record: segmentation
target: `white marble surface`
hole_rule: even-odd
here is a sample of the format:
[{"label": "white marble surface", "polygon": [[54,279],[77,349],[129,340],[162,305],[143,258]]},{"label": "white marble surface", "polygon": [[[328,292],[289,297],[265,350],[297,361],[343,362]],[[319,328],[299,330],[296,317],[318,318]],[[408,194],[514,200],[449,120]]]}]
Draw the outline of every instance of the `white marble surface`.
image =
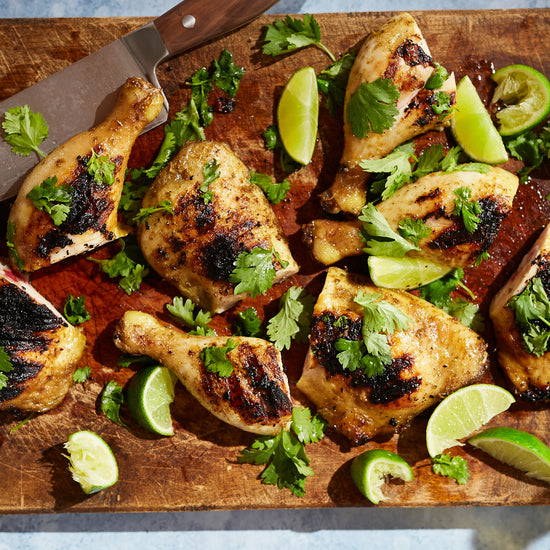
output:
[{"label": "white marble surface", "polygon": [[[317,548],[347,550],[358,549],[381,550],[550,550],[550,506],[523,507],[404,509],[361,508],[326,510],[195,512],[148,514],[72,514],[0,516],[0,550],[50,550],[99,548],[103,550],[195,548],[234,550],[273,550],[283,548],[287,550]],[[0,17],[129,16],[157,16],[176,4],[173,0],[0,0]],[[550,0],[440,0],[435,7],[432,0],[394,0],[391,4],[382,0],[281,0],[270,13],[320,13],[324,12],[447,9],[525,8],[550,7]]]}]

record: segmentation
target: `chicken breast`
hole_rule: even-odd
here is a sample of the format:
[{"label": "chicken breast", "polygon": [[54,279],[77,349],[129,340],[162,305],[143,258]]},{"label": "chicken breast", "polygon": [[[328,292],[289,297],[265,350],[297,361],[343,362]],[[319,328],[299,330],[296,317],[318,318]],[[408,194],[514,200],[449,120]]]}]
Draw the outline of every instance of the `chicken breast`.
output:
[{"label": "chicken breast", "polygon": [[454,75],[450,75],[440,88],[426,89],[425,84],[436,69],[427,44],[414,18],[409,13],[402,13],[393,17],[367,37],[356,58],[350,73],[345,96],[344,109],[345,117],[350,99],[363,83],[371,83],[380,78],[389,79],[399,92],[397,103],[398,114],[392,127],[380,133],[370,131],[364,138],[353,134],[350,122],[345,118],[344,127],[344,148],[338,172],[332,186],[321,195],[322,207],[329,213],[345,212],[358,215],[366,201],[367,182],[369,175],[358,164],[365,159],[378,159],[384,157],[400,144],[430,130],[442,128],[450,118],[450,114],[440,115],[433,106],[438,105],[439,94],[443,92],[448,95],[450,108],[455,104],[456,86]]},{"label": "chicken breast", "polygon": [[[361,444],[380,434],[390,434],[401,431],[416,416],[452,392],[479,379],[485,370],[487,358],[486,344],[481,337],[435,306],[405,291],[390,291],[375,287],[365,278],[334,267],[328,269],[325,283],[314,309],[309,349],[303,372],[296,386],[316,405],[320,414],[335,428],[356,444]],[[394,332],[389,338],[392,361],[381,375],[367,376],[360,366],[354,371],[344,369],[337,356],[336,342],[341,338],[352,340],[361,340],[363,321],[363,307],[354,301],[359,292],[379,295],[381,300],[396,307],[411,319],[407,329]]]},{"label": "chicken breast", "polygon": [[225,355],[234,368],[232,374],[227,377],[208,371],[200,355],[204,348],[226,346],[228,337],[210,337],[190,335],[176,328],[160,322],[151,315],[137,311],[127,311],[116,327],[114,338],[115,345],[124,352],[135,355],[148,355],[175,373],[189,392],[212,414],[223,421],[242,430],[262,435],[273,435],[289,427],[293,408],[286,375],[283,368],[280,352],[271,343],[257,338],[241,337],[231,337],[237,346]]},{"label": "chicken breast", "polygon": [[13,370],[4,373],[7,378],[6,385],[0,389],[0,410],[17,409],[24,411],[45,412],[57,406],[62,401],[72,384],[73,372],[83,353],[85,346],[85,338],[82,332],[69,324],[53,306],[19,275],[0,262],[0,347],[6,352]]},{"label": "chicken breast", "polygon": [[[408,256],[421,258],[452,267],[468,267],[474,264],[479,255],[488,250],[498,234],[503,219],[510,213],[519,182],[517,176],[501,168],[491,166],[486,174],[472,171],[436,172],[426,175],[396,191],[390,198],[377,204],[376,207],[394,231],[398,231],[399,225],[405,218],[421,219],[432,232],[418,242],[420,250],[408,252]],[[340,222],[332,220],[316,220],[304,226],[305,239],[317,260],[327,265],[351,255],[361,254],[365,245],[360,236],[362,223],[357,220]],[[480,220],[473,232],[467,229],[461,216],[456,213],[457,191],[467,188],[469,195],[468,202],[477,202],[481,210],[476,216]]]},{"label": "chicken breast", "polygon": [[[17,265],[26,271],[33,271],[64,259],[90,250],[126,234],[126,230],[118,225],[117,211],[129,156],[135,140],[148,123],[158,116],[164,99],[160,90],[138,77],[129,79],[121,88],[114,109],[103,122],[88,131],[76,135],[53,151],[34,168],[24,182],[10,213],[8,223],[12,224],[14,236],[13,243],[18,258]],[[51,199],[45,209],[39,210],[27,194],[52,177],[56,189],[65,188],[70,195],[69,202],[61,202],[59,196],[48,195]],[[90,160],[93,154],[97,157],[103,157],[114,165],[113,182],[96,181],[90,170]],[[68,207],[65,219],[57,225],[47,209],[58,209]]]},{"label": "chicken breast", "polygon": [[[489,314],[493,324],[499,365],[511,382],[517,394],[526,401],[550,400],[550,351],[542,353],[527,349],[524,340],[525,331],[517,321],[515,310],[510,305],[510,300],[514,297],[521,295],[529,283],[538,278],[546,295],[550,297],[550,224],[543,231],[533,246],[523,259],[517,269],[509,280],[496,294],[491,302]],[[545,317],[540,323],[543,329],[549,330],[548,323],[549,319]],[[531,304],[533,311],[535,306]]]},{"label": "chicken breast", "polygon": [[[299,267],[293,258],[279,222],[260,188],[249,181],[249,171],[242,161],[235,155],[227,144],[210,141],[189,141],[160,173],[143,199],[143,208],[154,207],[165,201],[170,201],[174,213],[165,211],[154,214],[138,227],[138,239],[145,258],[158,273],[199,306],[215,313],[223,312],[245,297],[246,293],[234,294],[235,284],[229,280],[239,254],[258,248],[273,250],[273,266],[276,273],[273,284],[296,273]],[[205,166],[214,161],[219,165],[219,175],[204,188]]]}]

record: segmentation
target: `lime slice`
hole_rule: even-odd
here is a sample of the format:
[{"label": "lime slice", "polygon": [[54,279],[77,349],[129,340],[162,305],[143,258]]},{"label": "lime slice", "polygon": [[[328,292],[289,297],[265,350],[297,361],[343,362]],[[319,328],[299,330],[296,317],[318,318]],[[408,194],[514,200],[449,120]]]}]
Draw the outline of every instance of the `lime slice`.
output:
[{"label": "lime slice", "polygon": [[170,405],[174,399],[175,376],[165,367],[158,366],[144,368],[139,371],[130,379],[126,392],[126,403],[133,417],[141,426],[154,433],[161,435],[170,436],[174,434],[170,409]]},{"label": "lime slice", "polygon": [[413,478],[413,471],[406,461],[396,454],[392,452],[380,449],[372,449],[361,454],[354,458],[351,467],[351,475],[354,482],[363,495],[370,500],[373,504],[377,504],[382,500],[388,500],[383,494],[381,488],[387,475],[395,478],[399,478],[405,481],[411,481]]},{"label": "lime slice", "polygon": [[448,448],[458,445],[463,445],[458,440],[469,436],[498,414],[508,409],[515,400],[511,393],[501,387],[489,384],[476,384],[462,388],[443,399],[435,409],[429,419],[426,431],[426,442],[429,455],[434,457],[442,453]]},{"label": "lime slice", "polygon": [[109,487],[116,483],[118,479],[118,466],[114,455],[108,444],[99,435],[87,430],[72,433],[64,445],[69,454],[68,458],[70,462],[69,469],[74,480],[79,483],[83,491],[87,494],[92,494]]},{"label": "lime slice", "polygon": [[507,427],[497,427],[488,429],[469,439],[468,443],[484,451],[493,457],[524,472],[529,476],[550,483],[550,449],[539,439],[530,433]]},{"label": "lime slice", "polygon": [[499,124],[499,133],[504,136],[511,136],[519,134],[535,126],[546,118],[550,112],[550,84],[547,78],[536,70],[528,66],[517,64],[498,69],[492,76],[497,85],[492,99],[493,103],[501,102],[505,106],[496,114]]},{"label": "lime slice", "polygon": [[456,107],[451,120],[451,126],[454,137],[463,149],[473,160],[491,164],[500,164],[508,161],[508,155],[500,135],[494,125],[488,112],[485,108],[474,86],[469,77],[465,76],[459,82],[456,89]]},{"label": "lime slice", "polygon": [[306,165],[311,161],[317,136],[319,103],[316,74],[312,67],[305,67],[294,73],[287,83],[280,98],[277,111],[278,124],[280,136],[285,149],[291,158],[302,165]]},{"label": "lime slice", "polygon": [[452,269],[451,267],[438,264],[430,261],[417,258],[401,257],[400,258],[394,257],[369,256],[368,261],[369,270],[371,279],[376,286],[384,288],[407,289],[417,288],[430,283],[440,278],[449,273]]}]

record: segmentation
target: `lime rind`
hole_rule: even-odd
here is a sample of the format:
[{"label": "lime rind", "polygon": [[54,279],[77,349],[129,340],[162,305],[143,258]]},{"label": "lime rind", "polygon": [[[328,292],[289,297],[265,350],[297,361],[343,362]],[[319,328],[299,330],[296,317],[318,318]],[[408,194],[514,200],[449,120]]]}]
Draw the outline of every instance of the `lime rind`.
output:
[{"label": "lime rind", "polygon": [[475,384],[460,389],[443,399],[434,410],[429,418],[426,430],[426,442],[429,455],[434,457],[442,453],[447,449],[462,444],[460,440],[469,436],[475,431],[488,422],[495,416],[508,409],[515,400],[511,393],[501,387],[490,384]]}]

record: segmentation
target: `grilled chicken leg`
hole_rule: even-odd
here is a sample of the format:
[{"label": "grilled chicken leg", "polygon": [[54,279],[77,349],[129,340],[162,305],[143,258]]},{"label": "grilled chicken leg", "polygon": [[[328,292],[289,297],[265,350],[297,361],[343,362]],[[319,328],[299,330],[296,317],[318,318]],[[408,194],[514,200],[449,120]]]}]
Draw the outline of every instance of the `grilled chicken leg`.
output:
[{"label": "grilled chicken leg", "polygon": [[[421,250],[408,252],[408,256],[422,258],[453,267],[467,267],[473,265],[478,256],[490,247],[497,235],[502,221],[509,214],[518,186],[518,179],[514,174],[497,167],[491,167],[487,173],[469,171],[445,172],[435,172],[419,178],[416,182],[408,184],[398,190],[388,199],[375,206],[395,232],[405,218],[421,219],[432,232],[418,243]],[[348,256],[361,254],[364,244],[360,236],[361,222],[357,220],[340,222],[332,220],[316,220],[304,226],[305,238],[317,260],[328,265]],[[480,205],[479,222],[475,231],[471,232],[465,227],[462,217],[454,213],[458,197],[455,192],[462,188],[467,188],[471,194],[468,202],[475,201]]]},{"label": "grilled chicken leg", "polygon": [[208,371],[200,357],[202,349],[212,346],[226,346],[228,337],[208,337],[189,335],[180,330],[160,322],[148,314],[136,311],[127,311],[117,326],[114,338],[115,345],[123,351],[135,355],[147,355],[155,359],[175,373],[189,392],[209,411],[224,422],[246,431],[262,435],[274,435],[290,426],[292,405],[287,378],[282,366],[280,352],[269,342],[257,338],[233,337],[238,346],[226,355],[233,366],[233,372],[228,378]]},{"label": "grilled chicken leg", "polygon": [[363,83],[370,83],[380,78],[388,78],[398,89],[400,94],[396,106],[399,112],[392,127],[380,133],[372,132],[361,138],[353,134],[350,123],[346,120],[344,126],[344,148],[338,172],[332,186],[321,195],[323,207],[328,213],[346,212],[358,215],[366,201],[366,183],[369,175],[358,165],[362,160],[383,158],[400,144],[429,130],[440,128],[448,121],[449,115],[443,117],[434,110],[433,106],[438,103],[438,93],[443,92],[448,93],[451,108],[455,101],[456,86],[454,75],[450,75],[440,88],[427,90],[425,86],[427,81],[434,72],[435,65],[426,42],[414,18],[409,13],[402,13],[393,17],[378,29],[369,35],[356,58],[350,74],[346,90],[344,109],[345,114],[351,97]]},{"label": "grilled chicken leg", "polygon": [[[298,265],[293,259],[281,227],[261,189],[249,181],[249,172],[245,165],[231,150],[227,144],[210,141],[189,141],[160,173],[143,199],[143,208],[154,207],[165,201],[169,201],[174,212],[156,212],[138,227],[138,239],[145,258],[155,270],[200,307],[216,313],[223,312],[245,297],[245,293],[234,294],[235,283],[229,281],[229,277],[235,266],[235,261],[240,252],[251,252],[255,247],[275,251],[273,264],[276,272],[274,284],[298,272]],[[216,161],[220,174],[205,187],[205,166]]]},{"label": "grilled chicken leg", "polygon": [[[417,415],[452,392],[479,379],[485,369],[487,356],[485,343],[481,337],[433,305],[407,292],[380,289],[370,284],[366,278],[332,267],[328,271],[324,287],[314,308],[309,350],[302,375],[296,386],[317,406],[318,411],[329,423],[356,444],[364,443],[378,434],[391,434],[402,430]],[[363,307],[353,301],[360,290],[367,295],[381,293],[381,299],[398,308],[412,320],[407,330],[394,332],[389,341],[392,361],[383,374],[369,377],[359,367],[354,372],[343,368],[338,358],[335,344],[341,337],[350,340],[361,340],[363,318]]]},{"label": "grilled chicken leg", "polygon": [[[509,307],[510,300],[524,291],[529,283],[535,279],[539,279],[547,296],[550,295],[550,225],[548,225],[541,234],[531,249],[523,259],[518,268],[509,280],[494,297],[491,303],[489,312],[493,324],[497,348],[498,362],[521,398],[526,401],[550,400],[550,352],[546,352],[539,355],[527,350],[523,340],[523,332],[516,323],[516,316],[514,310]],[[549,319],[543,321],[547,326]]]},{"label": "grilled chicken leg", "polygon": [[85,338],[80,330],[70,325],[53,306],[19,275],[6,266],[0,263],[0,346],[7,353],[13,369],[5,374],[8,382],[0,391],[0,409],[4,410],[13,408],[25,411],[45,412],[57,406],[64,398],[72,383],[73,372],[84,351]]},{"label": "grilled chicken leg", "polygon": [[[23,270],[32,271],[49,265],[71,256],[86,252],[126,234],[126,230],[118,226],[117,213],[128,159],[135,140],[148,123],[158,115],[162,106],[163,98],[161,91],[139,77],[129,79],[120,90],[115,107],[105,120],[97,126],[70,139],[52,152],[33,169],[22,185],[9,217],[9,223],[13,225],[14,234],[13,243]],[[72,195],[72,201],[66,218],[57,226],[47,210],[39,210],[27,196],[30,191],[39,186],[49,178],[56,178],[55,187],[67,186]],[[96,182],[88,167],[93,152],[98,157],[106,157],[114,166],[113,183]],[[48,206],[53,208],[60,205],[55,198]]]}]

